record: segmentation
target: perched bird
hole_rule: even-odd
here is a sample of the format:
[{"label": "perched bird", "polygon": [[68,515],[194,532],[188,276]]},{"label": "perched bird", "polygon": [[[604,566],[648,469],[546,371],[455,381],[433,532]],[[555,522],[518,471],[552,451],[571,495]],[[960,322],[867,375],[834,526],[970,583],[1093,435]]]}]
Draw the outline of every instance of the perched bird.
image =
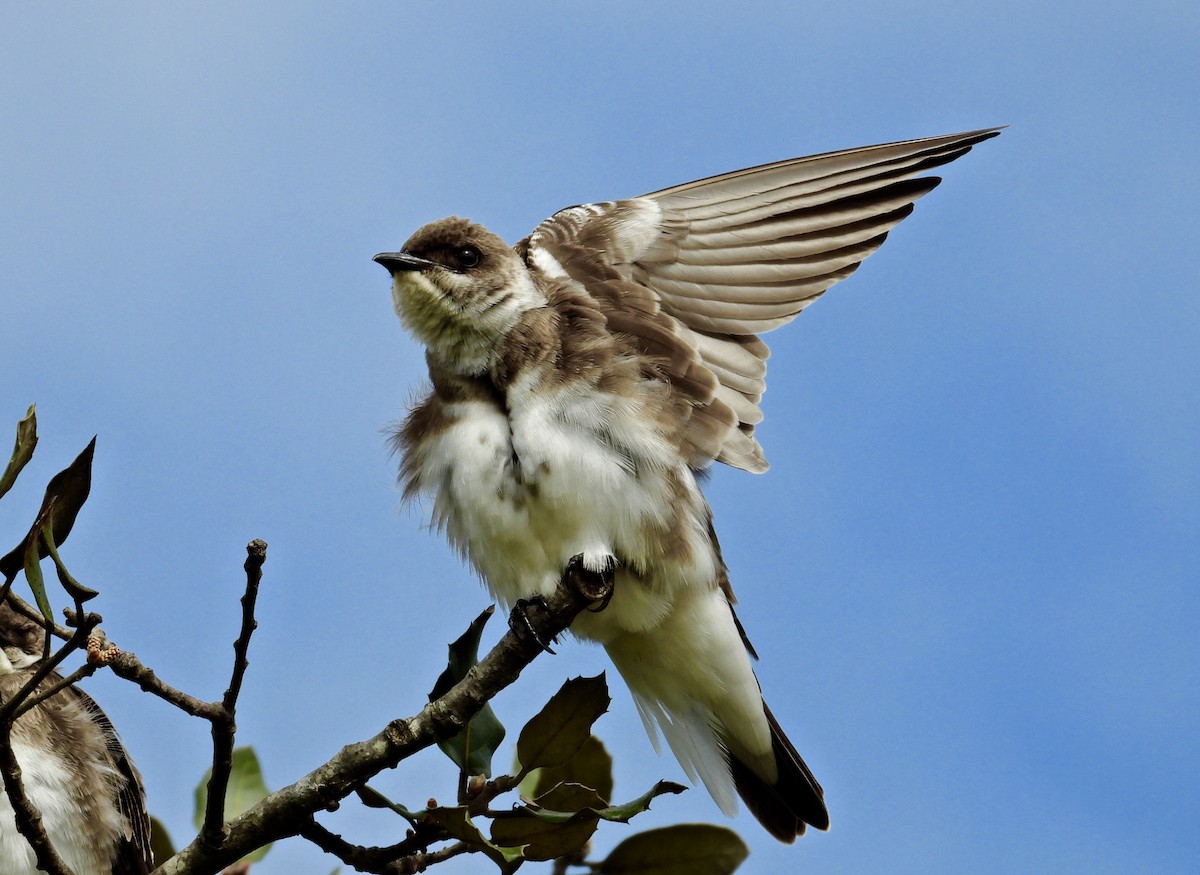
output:
[{"label": "perched bird", "polygon": [[406,494],[431,497],[433,519],[504,604],[550,594],[572,560],[593,572],[614,571],[615,591],[605,610],[579,615],[571,632],[602,644],[629,687],[655,747],[658,727],[690,778],[702,781],[724,813],[736,811],[735,791],[773,837],[791,843],[808,825],[824,830],[830,823],[821,788],[766,706],[750,662],[755,655],[733,610],[734,599],[706,500],[696,476],[714,460],[758,474],[768,467],[756,438],[768,348],[757,336],[790,321],[830,286],[851,274],[940,179],[920,174],[955,159],[1000,131],[992,129],[848,150],[768,164],[676,186],[637,198],[576,206],[557,212],[512,248],[482,226],[452,216],[419,229],[399,251],[374,256],[392,274],[394,306],[404,326],[425,346],[432,388],[396,433]]},{"label": "perched bird", "polygon": [[[153,867],[150,845],[150,826],[141,780],[107,717],[87,694],[73,686],[62,690],[18,718],[11,732],[11,747],[21,768],[24,792],[41,816],[45,830],[58,855],[76,875],[146,875]],[[42,651],[42,629],[4,603],[0,609],[0,703],[7,702],[26,683],[37,667]],[[0,786],[0,871],[6,875],[34,875],[39,872],[32,848],[17,829],[11,802]],[[38,687],[39,692],[61,679],[53,672]]]}]

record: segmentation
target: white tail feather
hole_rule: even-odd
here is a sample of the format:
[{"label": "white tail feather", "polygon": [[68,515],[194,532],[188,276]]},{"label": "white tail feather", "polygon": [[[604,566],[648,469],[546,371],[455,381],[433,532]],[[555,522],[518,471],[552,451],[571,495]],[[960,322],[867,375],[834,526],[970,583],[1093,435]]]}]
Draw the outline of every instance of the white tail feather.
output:
[{"label": "white tail feather", "polygon": [[634,700],[655,751],[661,754],[659,731],[690,780],[702,782],[722,812],[731,818],[738,811],[737,796],[729,768],[727,755],[713,727],[711,716],[697,709],[681,714],[669,713],[662,705],[634,692]]}]

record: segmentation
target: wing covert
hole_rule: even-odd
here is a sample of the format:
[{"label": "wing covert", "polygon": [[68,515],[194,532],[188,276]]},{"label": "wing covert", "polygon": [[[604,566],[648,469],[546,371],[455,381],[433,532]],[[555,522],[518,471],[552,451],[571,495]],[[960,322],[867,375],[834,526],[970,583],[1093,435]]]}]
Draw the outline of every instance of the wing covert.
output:
[{"label": "wing covert", "polygon": [[939,185],[940,178],[920,174],[950,162],[1001,131],[997,128],[853,149],[761,165],[664,189],[638,198],[568,208],[547,219],[522,243],[532,267],[580,283],[596,299],[612,330],[630,336],[640,352],[661,360],[667,378],[694,406],[683,435],[695,468],[716,460],[756,473],[769,467],[752,432],[762,416],[758,406],[765,387],[767,346],[756,336],[791,321],[830,286],[849,275],[884,242],[890,230],[912,212],[915,201]]}]

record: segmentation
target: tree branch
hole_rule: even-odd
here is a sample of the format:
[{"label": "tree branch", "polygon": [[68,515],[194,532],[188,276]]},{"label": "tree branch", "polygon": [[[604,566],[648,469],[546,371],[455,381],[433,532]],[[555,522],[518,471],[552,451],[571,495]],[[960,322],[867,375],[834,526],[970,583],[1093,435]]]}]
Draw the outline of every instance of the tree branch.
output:
[{"label": "tree branch", "polygon": [[188,714],[211,721],[217,718],[220,705],[208,702],[180,691],[161,680],[153,670],[142,664],[134,653],[127,651],[120,651],[114,656],[110,657],[105,664],[119,677],[137,684],[142,690],[157,696]]},{"label": "tree branch", "polygon": [[229,685],[212,721],[213,765],[207,791],[207,801],[203,825],[198,838],[199,844],[215,847],[220,844],[223,829],[225,800],[232,767],[233,752],[236,729],[236,705],[248,663],[249,641],[257,625],[254,615],[256,602],[268,545],[262,539],[254,539],[247,546],[247,558],[244,564],[246,575],[246,589],[240,601],[243,609],[241,630],[234,644],[235,656]]},{"label": "tree branch", "polygon": [[[92,664],[107,666],[118,676],[138,685],[142,690],[158,697],[188,714],[211,721],[217,718],[220,706],[187,694],[164,682],[132,652],[122,650],[105,641],[105,646],[94,660],[89,652],[89,660]],[[65,641],[72,639],[76,633],[75,629],[48,622],[37,608],[30,605],[11,591],[6,598],[9,605],[20,614],[38,623],[45,631]]]},{"label": "tree branch", "polygon": [[[222,841],[216,847],[198,838],[156,870],[157,875],[178,875],[219,870],[269,842],[299,834],[315,813],[328,808],[384,769],[392,768],[411,755],[461,731],[486,702],[517,679],[521,671],[542,652],[542,647],[533,637],[509,631],[457,685],[411,718],[393,720],[373,738],[345,746],[332,759],[293,784],[271,794],[226,825]],[[528,614],[531,627],[541,641],[550,640],[567,629],[577,613],[611,593],[612,579],[568,571],[543,609]]]},{"label": "tree branch", "polygon": [[466,843],[460,842],[432,851],[426,850],[431,842],[447,838],[442,830],[436,829],[432,836],[422,836],[419,831],[397,844],[386,847],[367,847],[351,844],[310,818],[301,827],[299,835],[358,871],[380,875],[401,875],[423,872],[431,865],[472,850]]},{"label": "tree branch", "polygon": [[299,835],[358,871],[382,875],[396,871],[397,861],[423,857],[430,843],[446,838],[445,832],[439,827],[427,828],[424,834],[418,829],[402,842],[386,847],[368,847],[351,844],[310,817],[300,826]]},{"label": "tree branch", "polygon": [[424,872],[430,866],[471,850],[469,846],[461,841],[449,846],[432,851],[414,854],[396,861],[388,871],[401,875]]}]

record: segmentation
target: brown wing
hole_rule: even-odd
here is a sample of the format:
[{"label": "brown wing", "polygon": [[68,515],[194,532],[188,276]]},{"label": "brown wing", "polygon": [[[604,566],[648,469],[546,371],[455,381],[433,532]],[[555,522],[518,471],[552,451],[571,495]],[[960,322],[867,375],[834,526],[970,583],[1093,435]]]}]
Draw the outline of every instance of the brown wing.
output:
[{"label": "brown wing", "polygon": [[714,459],[755,473],[768,466],[753,432],[762,415],[758,405],[765,387],[767,346],[756,336],[786,323],[836,282],[850,275],[885,239],[889,230],[911,213],[915,201],[936,186],[941,179],[919,175],[965,154],[974,145],[1000,133],[998,128],[841,151],[758,166],[669,188],[639,198],[569,208],[544,221],[523,244],[531,265],[553,275],[559,270],[585,287],[600,304],[612,330],[630,335],[644,354],[659,357],[671,382],[696,408],[685,428],[693,465],[699,467]]},{"label": "brown wing", "polygon": [[72,686],[62,693],[77,698],[92,721],[101,729],[108,754],[118,776],[117,800],[119,809],[126,826],[124,834],[119,840],[113,864],[113,875],[147,875],[154,867],[151,840],[150,819],[146,804],[144,787],[139,773],[129,757],[110,720],[93,699],[80,688]]}]

